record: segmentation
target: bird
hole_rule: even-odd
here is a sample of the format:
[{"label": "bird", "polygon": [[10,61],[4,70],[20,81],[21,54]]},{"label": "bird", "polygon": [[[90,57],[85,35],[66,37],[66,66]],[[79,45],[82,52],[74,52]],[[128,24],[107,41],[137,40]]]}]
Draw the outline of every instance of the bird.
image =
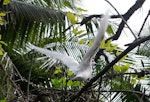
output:
[{"label": "bird", "polygon": [[35,51],[40,53],[46,55],[47,57],[54,58],[61,61],[61,62],[69,68],[69,70],[73,72],[74,73],[74,77],[71,79],[76,80],[81,80],[86,81],[86,80],[91,78],[92,76],[93,69],[92,68],[92,59],[95,55],[97,52],[104,37],[104,35],[107,29],[108,25],[108,20],[109,18],[108,11],[103,15],[103,19],[100,23],[100,27],[98,28],[98,32],[95,38],[94,39],[93,45],[90,47],[83,57],[83,58],[80,63],[77,61],[72,57],[68,55],[60,53],[55,51],[51,51],[47,49],[36,46],[32,44],[30,44],[31,49],[35,50]]}]

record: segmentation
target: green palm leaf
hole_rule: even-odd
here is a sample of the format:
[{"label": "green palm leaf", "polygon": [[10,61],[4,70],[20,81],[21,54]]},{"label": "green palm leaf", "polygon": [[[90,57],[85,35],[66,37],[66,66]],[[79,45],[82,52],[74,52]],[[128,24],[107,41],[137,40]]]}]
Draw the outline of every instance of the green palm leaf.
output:
[{"label": "green palm leaf", "polygon": [[3,39],[10,45],[18,45],[18,43],[21,45],[28,40],[34,42],[39,42],[45,36],[53,36],[59,34],[61,34],[65,28],[65,13],[62,12],[57,10],[45,8],[38,6],[25,3],[17,1],[12,1],[10,5],[5,8],[6,10],[6,11],[10,11],[10,13],[8,12],[7,21],[7,25],[2,29]]}]

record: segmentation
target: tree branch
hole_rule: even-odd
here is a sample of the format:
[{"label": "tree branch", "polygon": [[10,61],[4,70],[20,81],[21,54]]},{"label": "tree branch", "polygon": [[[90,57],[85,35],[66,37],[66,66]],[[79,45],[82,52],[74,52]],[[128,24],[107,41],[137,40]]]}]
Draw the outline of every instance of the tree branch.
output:
[{"label": "tree branch", "polygon": [[28,81],[26,82],[28,82],[27,87],[27,101],[30,101],[30,83],[32,70],[33,65],[34,61],[34,53],[32,53],[31,58],[32,56],[31,61],[31,65],[29,71],[28,77]]},{"label": "tree branch", "polygon": [[[80,25],[81,26],[85,24],[87,24],[87,22],[91,21],[91,19],[95,17],[96,18],[102,18],[103,14],[99,14],[101,15],[91,15],[87,17],[83,18],[81,22],[77,22],[76,25]],[[111,19],[122,18],[120,17],[124,15],[122,15],[110,15],[110,16]],[[72,29],[70,28],[74,26],[75,25],[71,25],[67,27],[62,33],[64,33],[70,29]]]},{"label": "tree branch", "polygon": [[146,22],[150,14],[150,10],[149,10],[147,15],[144,21],[140,30],[138,34],[139,37],[141,33]]},{"label": "tree branch", "polygon": [[[92,21],[90,20],[95,17],[96,18],[102,18],[103,14],[99,14],[101,15],[91,15],[82,19],[82,22],[81,20],[80,25],[86,24],[88,21]],[[110,18],[115,19],[116,18],[120,18],[120,15],[110,15]]]},{"label": "tree branch", "polygon": [[[123,15],[124,20],[127,22],[134,12],[142,6],[145,1],[146,0],[137,0],[133,6]],[[125,25],[125,21],[124,23],[123,19],[119,25],[119,27],[115,35],[107,39],[107,40],[112,39],[113,40],[117,40],[120,36],[123,29]]]}]

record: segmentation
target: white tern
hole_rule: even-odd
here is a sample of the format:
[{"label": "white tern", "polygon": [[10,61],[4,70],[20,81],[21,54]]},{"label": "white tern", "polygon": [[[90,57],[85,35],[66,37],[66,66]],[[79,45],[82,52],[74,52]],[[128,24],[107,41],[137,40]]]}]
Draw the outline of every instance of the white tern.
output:
[{"label": "white tern", "polygon": [[80,80],[86,80],[90,78],[91,78],[92,74],[92,57],[94,57],[97,52],[104,37],[104,35],[108,25],[108,22],[109,16],[107,11],[106,13],[103,17],[103,21],[102,19],[101,24],[98,30],[98,33],[95,38],[93,44],[85,54],[83,57],[83,58],[79,64],[73,57],[63,54],[53,51],[48,50],[43,48],[38,47],[31,44],[30,45],[31,49],[35,49],[34,50],[43,54],[49,57],[54,58],[59,60],[64,64],[73,72],[75,76],[74,75],[73,79]]}]

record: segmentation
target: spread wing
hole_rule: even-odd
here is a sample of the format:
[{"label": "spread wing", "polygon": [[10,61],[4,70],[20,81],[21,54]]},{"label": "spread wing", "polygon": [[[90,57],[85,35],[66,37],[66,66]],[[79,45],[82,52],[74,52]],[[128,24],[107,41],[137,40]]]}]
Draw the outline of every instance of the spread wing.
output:
[{"label": "spread wing", "polygon": [[109,16],[107,11],[106,14],[104,16],[99,29],[98,28],[98,33],[94,40],[93,44],[90,48],[86,53],[83,58],[82,62],[86,63],[90,63],[91,58],[95,55],[104,37],[104,35],[108,25],[108,22]]},{"label": "spread wing", "polygon": [[48,50],[43,48],[38,47],[31,44],[29,46],[36,51],[49,57],[51,57],[59,60],[69,68],[69,70],[70,70],[74,72],[75,72],[77,67],[79,64],[73,57],[63,54],[53,51]]}]

